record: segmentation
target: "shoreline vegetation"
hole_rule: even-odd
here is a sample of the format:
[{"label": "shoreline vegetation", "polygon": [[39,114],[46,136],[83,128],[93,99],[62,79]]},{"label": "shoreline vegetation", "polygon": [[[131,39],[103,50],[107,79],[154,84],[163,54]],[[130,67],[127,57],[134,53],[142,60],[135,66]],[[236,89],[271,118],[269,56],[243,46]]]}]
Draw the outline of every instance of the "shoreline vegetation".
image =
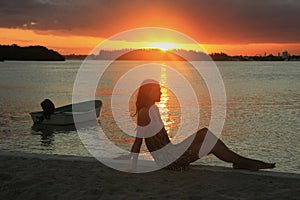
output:
[{"label": "shoreline vegetation", "polygon": [[300,55],[290,55],[287,51],[280,53],[276,56],[272,55],[273,54],[265,55],[245,56],[241,55],[237,56],[231,56],[224,53],[216,53],[208,54],[201,52],[189,50],[177,49],[165,51],[158,49],[124,49],[120,50],[100,50],[98,55],[93,54],[89,55],[77,55],[75,54],[65,55],[66,60],[83,60],[87,58],[89,60],[157,60],[180,61],[186,61],[184,60],[193,61],[246,61],[300,61]]},{"label": "shoreline vegetation", "polygon": [[21,61],[65,61],[65,57],[55,51],[42,46],[35,46],[21,47],[15,44],[11,45],[0,45],[0,61],[12,60]]},{"label": "shoreline vegetation", "polygon": [[250,56],[245,56],[241,55],[237,56],[231,56],[226,54],[222,52],[218,53],[207,54],[203,52],[190,50],[176,49],[164,51],[160,49],[151,48],[147,49],[132,49],[110,50],[100,50],[98,54],[84,55],[78,55],[74,54],[66,55],[62,55],[55,51],[47,48],[43,46],[35,46],[21,47],[15,44],[11,45],[0,45],[0,61],[10,60],[23,61],[54,61],[77,60],[119,60],[156,61],[160,60],[167,61],[237,61],[300,61],[300,55],[290,55],[287,51],[280,53],[276,56],[270,54]]}]

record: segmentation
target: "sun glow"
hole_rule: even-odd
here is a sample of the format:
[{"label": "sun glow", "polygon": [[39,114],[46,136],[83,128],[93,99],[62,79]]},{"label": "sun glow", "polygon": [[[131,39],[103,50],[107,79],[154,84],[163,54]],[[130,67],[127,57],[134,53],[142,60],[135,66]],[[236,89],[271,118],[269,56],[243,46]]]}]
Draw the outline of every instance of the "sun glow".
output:
[{"label": "sun glow", "polygon": [[167,50],[179,48],[179,46],[177,44],[168,42],[153,42],[149,44],[149,48],[155,48],[159,49],[163,51],[167,51]]}]

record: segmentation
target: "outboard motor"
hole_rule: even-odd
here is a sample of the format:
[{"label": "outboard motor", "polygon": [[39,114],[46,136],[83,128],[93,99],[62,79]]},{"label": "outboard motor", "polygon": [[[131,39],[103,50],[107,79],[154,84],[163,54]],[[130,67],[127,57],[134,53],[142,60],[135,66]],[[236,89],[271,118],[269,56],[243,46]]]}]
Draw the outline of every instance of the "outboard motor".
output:
[{"label": "outboard motor", "polygon": [[50,119],[50,115],[54,113],[55,109],[54,103],[50,100],[48,99],[46,99],[40,103],[41,106],[43,110],[43,117],[46,119]]}]

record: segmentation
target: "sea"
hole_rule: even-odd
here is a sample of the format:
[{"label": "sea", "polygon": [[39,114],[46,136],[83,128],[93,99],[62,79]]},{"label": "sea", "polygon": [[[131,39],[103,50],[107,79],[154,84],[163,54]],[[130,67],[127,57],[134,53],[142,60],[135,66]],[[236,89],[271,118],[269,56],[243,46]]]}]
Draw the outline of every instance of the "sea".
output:
[{"label": "sea", "polygon": [[[276,167],[272,171],[295,173],[300,174],[300,62],[260,62],[250,61],[244,62],[238,61],[214,62],[222,80],[212,80],[214,81],[223,81],[226,94],[226,116],[220,137],[229,148],[244,156],[269,162],[276,162]],[[0,62],[0,152],[15,152],[85,156],[92,156],[83,143],[76,129],[58,127],[49,131],[45,131],[34,126],[29,113],[41,110],[40,103],[47,98],[52,100],[57,107],[72,103],[75,80],[83,66],[84,62],[77,60],[69,60],[62,62],[12,61]],[[114,144],[125,150],[129,150],[134,140],[132,136],[124,136],[111,114],[111,98],[116,84],[124,74],[135,66],[140,66],[146,64],[141,61],[115,61],[110,69],[107,61],[95,61],[96,68],[91,70],[107,70],[99,78],[99,82],[93,94],[95,98],[103,101],[103,106],[98,121],[98,125],[107,131],[107,135]],[[205,68],[205,64],[195,60],[196,65],[193,69],[190,63],[185,63],[181,61],[171,62],[166,61],[158,64],[162,66],[159,82],[173,84],[171,88],[179,88],[183,86],[175,81],[178,77],[169,73],[166,69],[173,66],[192,86],[197,98],[198,103],[183,106],[188,113],[185,117],[193,114],[195,109],[199,109],[199,119],[198,128],[208,127],[211,119],[212,98],[208,89],[207,82],[196,71],[207,70],[208,73],[216,73]],[[195,124],[195,118],[189,117],[182,119],[181,100],[176,94],[176,90],[172,90],[167,87],[162,87],[162,94],[161,101],[158,105],[164,122],[171,139],[176,137],[177,132],[182,124],[191,125]],[[231,166],[212,155],[207,155],[193,164],[224,166]],[[128,103],[129,113],[133,114],[136,91],[129,95]],[[85,132],[98,130],[87,126]],[[152,74],[150,66],[147,74]],[[108,155],[110,149],[104,149]],[[144,145],[141,151],[146,151]],[[131,78],[136,80],[137,76]]]}]

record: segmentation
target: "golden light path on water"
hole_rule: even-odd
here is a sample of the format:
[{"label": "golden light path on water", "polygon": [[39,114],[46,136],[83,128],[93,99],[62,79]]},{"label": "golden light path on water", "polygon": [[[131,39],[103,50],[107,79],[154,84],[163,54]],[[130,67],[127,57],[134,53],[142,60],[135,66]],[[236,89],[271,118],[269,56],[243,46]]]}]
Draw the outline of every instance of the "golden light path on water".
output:
[{"label": "golden light path on water", "polygon": [[157,103],[157,105],[161,114],[161,117],[164,123],[166,131],[169,132],[170,132],[171,125],[171,121],[169,118],[170,116],[169,111],[170,113],[169,104],[169,96],[170,98],[169,90],[165,87],[162,86],[167,86],[167,71],[165,65],[162,65],[161,68],[160,80],[161,90],[161,97],[160,102]]}]

